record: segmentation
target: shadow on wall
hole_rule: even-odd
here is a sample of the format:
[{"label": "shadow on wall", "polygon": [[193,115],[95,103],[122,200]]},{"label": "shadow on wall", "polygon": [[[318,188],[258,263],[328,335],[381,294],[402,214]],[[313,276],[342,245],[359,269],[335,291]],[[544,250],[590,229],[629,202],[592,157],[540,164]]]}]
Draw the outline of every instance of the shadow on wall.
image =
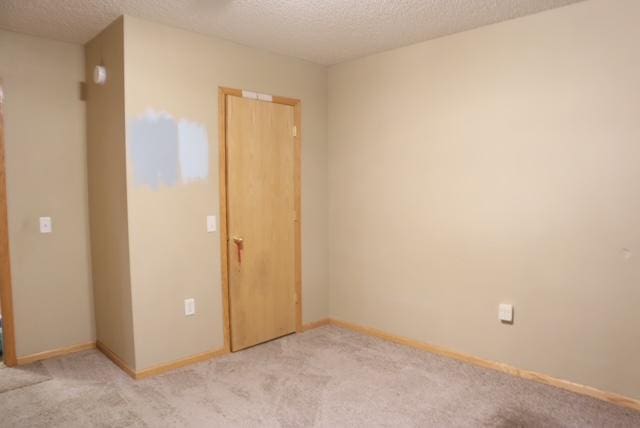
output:
[{"label": "shadow on wall", "polygon": [[159,112],[149,109],[141,116],[130,120],[128,127],[128,142],[132,161],[134,182],[134,186],[148,186],[154,190],[159,190],[161,186],[174,187],[178,185],[208,179],[209,175],[209,148],[207,131],[204,125],[184,119],[178,120],[166,112]]}]

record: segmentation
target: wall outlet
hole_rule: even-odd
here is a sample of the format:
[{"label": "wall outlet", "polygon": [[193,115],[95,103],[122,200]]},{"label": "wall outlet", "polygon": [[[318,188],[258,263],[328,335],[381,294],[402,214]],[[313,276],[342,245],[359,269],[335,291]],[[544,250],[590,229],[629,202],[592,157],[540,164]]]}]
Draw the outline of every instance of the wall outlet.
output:
[{"label": "wall outlet", "polygon": [[39,226],[40,232],[41,234],[45,234],[52,233],[52,221],[51,217],[40,217],[39,220]]},{"label": "wall outlet", "polygon": [[506,323],[512,323],[513,321],[513,305],[509,304],[500,304],[499,307],[499,320]]},{"label": "wall outlet", "polygon": [[191,316],[195,314],[195,299],[191,298],[189,298],[184,300],[184,304],[185,316]]}]

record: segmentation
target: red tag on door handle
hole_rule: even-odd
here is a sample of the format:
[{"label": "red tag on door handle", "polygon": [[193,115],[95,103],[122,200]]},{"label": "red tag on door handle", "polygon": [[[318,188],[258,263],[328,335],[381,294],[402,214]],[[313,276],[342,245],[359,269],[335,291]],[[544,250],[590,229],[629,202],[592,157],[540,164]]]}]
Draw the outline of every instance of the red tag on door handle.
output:
[{"label": "red tag on door handle", "polygon": [[234,237],[233,240],[236,245],[237,250],[238,264],[241,264],[242,262],[243,241],[243,239],[239,237]]}]

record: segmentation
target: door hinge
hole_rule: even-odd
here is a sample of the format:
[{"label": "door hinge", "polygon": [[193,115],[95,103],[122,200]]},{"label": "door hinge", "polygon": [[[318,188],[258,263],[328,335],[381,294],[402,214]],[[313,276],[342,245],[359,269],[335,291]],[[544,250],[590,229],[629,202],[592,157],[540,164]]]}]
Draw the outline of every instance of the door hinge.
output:
[{"label": "door hinge", "polygon": [[292,131],[292,135],[293,137],[297,137],[297,126],[293,126]]}]

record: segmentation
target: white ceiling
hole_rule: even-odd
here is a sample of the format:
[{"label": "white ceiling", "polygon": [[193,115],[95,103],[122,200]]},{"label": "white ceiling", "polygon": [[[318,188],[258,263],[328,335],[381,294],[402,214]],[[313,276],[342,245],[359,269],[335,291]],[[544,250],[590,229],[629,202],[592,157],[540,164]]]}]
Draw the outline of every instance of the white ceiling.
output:
[{"label": "white ceiling", "polygon": [[369,54],[442,36],[576,2],[581,0],[0,0],[0,27],[11,30],[70,42],[85,43],[121,14],[125,14],[227,39],[245,45],[328,65]]}]

